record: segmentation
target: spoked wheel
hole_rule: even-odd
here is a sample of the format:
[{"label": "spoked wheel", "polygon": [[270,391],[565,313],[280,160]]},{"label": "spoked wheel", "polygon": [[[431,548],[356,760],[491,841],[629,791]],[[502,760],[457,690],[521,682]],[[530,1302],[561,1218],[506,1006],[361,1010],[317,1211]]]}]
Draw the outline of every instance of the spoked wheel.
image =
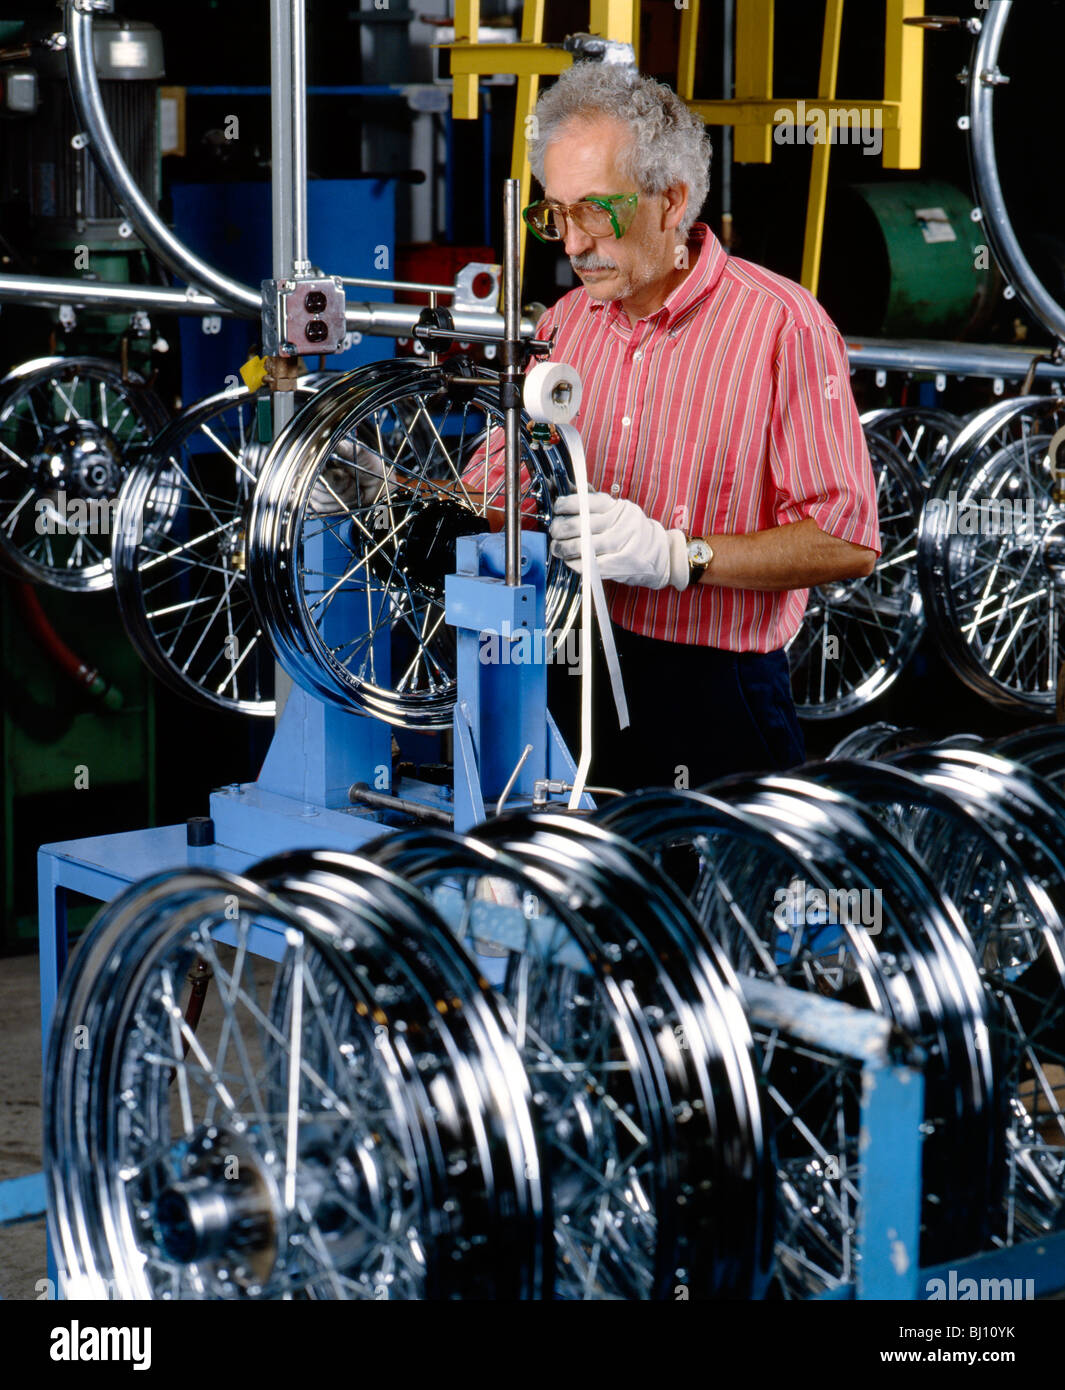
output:
[{"label": "spoked wheel", "polygon": [[[504,433],[496,388],[468,384],[445,369],[396,360],[357,370],[323,391],[283,430],[269,452],[254,499],[249,534],[249,570],[255,601],[282,665],[298,683],[329,701],[407,728],[448,728],[455,697],[455,633],[444,621],[444,580],[454,567],[457,538],[489,530],[487,515],[502,508],[502,484],[491,481]],[[523,429],[521,439],[523,525],[546,527],[556,495],[571,489],[567,460],[559,447],[533,438]],[[562,560],[548,559],[547,630],[558,631],[578,601],[579,579]]]},{"label": "spoked wheel", "polygon": [[867,435],[873,431],[898,450],[921,482],[926,483],[936,475],[954,439],[963,428],[963,420],[949,412],[934,408],[901,406],[875,409],[861,415],[861,423]]},{"label": "spoked wheel", "polygon": [[1065,725],[1054,724],[1028,729],[1001,739],[994,744],[994,752],[1003,757],[1020,763],[1041,777],[1051,782],[1060,790],[1065,790]]},{"label": "spoked wheel", "polygon": [[823,585],[812,590],[802,626],[788,647],[792,688],[798,715],[807,720],[835,719],[873,702],[892,685],[913,655],[924,629],[923,607],[914,569],[916,537],[922,502],[922,489],[911,467],[893,445],[871,433],[867,440],[876,480],[882,554],[871,576]]},{"label": "spoked wheel", "polygon": [[123,376],[116,364],[90,357],[52,357],[27,362],[0,381],[0,565],[19,578],[71,591],[95,591],[112,586],[111,553],[116,498],[129,466],[129,451],[147,444],[166,422],[167,412],[158,398],[134,372]]},{"label": "spoked wheel", "polygon": [[117,596],[122,617],[134,646],[159,678],[178,693],[201,704],[269,718],[275,713],[273,656],[250,599],[247,574],[247,522],[254,485],[265,447],[259,443],[255,417],[258,397],[241,388],[220,393],[192,405],[175,418],[127,478],[118,504],[114,559]]},{"label": "spoked wheel", "polygon": [[918,572],[927,610],[951,667],[965,684],[1001,708],[1045,711],[1054,709],[1065,621],[1065,507],[1054,499],[1054,478],[1048,452],[1052,439],[1065,424],[1065,400],[1029,397],[990,410],[973,421],[954,444],[921,519]]},{"label": "spoked wheel", "polygon": [[[322,1299],[527,1296],[539,1288],[537,1165],[518,1061],[460,953],[444,973],[422,902],[419,919],[378,870],[372,894],[331,882],[281,895],[264,892],[248,880],[206,872],[161,875],[128,891],[100,914],[64,978],[50,1048],[46,1146],[50,1210],[62,1267],[76,1297]],[[213,976],[202,1016],[191,1022],[181,994],[189,971]],[[453,994],[459,980],[473,993]]]},{"label": "spoked wheel", "polygon": [[[838,999],[886,1016],[927,1051],[921,1263],[980,1249],[988,1221],[988,1170],[995,1147],[986,1005],[955,909],[941,898],[926,871],[854,802],[796,779],[769,778],[717,786],[735,804],[697,793],[642,794],[613,804],[600,819],[684,875],[698,917],[707,935],[720,942],[741,977],[749,975]],[[807,1297],[851,1281],[856,1274],[860,1155],[859,1080],[854,1065],[827,1049],[817,1057],[779,1033],[757,1028],[763,1086],[772,1103],[777,1147],[777,1291],[785,1297]]]},{"label": "spoked wheel", "polygon": [[1065,803],[998,760],[961,760],[934,748],[899,756],[897,768],[883,764],[833,763],[804,769],[804,777],[837,787],[879,811],[891,830],[923,860],[937,882],[945,886],[966,923],[989,1002],[1001,1119],[1006,1134],[1003,1206],[995,1215],[993,1235],[1004,1243],[1061,1228],[1065,1219],[1065,865]]},{"label": "spoked wheel", "polygon": [[419,885],[508,1003],[512,1029],[534,1090],[551,1190],[557,1296],[568,1300],[676,1298],[741,1297],[756,1297],[765,1283],[771,1198],[748,1037],[728,973],[682,924],[684,906],[661,895],[650,863],[625,864],[617,838],[552,817],[535,820],[514,817],[488,830],[490,845],[440,832],[410,831],[376,843],[370,853]]}]

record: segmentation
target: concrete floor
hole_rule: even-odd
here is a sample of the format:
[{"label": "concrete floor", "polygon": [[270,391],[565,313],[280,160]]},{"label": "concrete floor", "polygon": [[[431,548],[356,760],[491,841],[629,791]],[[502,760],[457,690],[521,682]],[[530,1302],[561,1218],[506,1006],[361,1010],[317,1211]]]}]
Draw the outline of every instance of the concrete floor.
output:
[{"label": "concrete floor", "polygon": [[[41,1051],[37,956],[0,959],[0,1159],[0,1181],[41,1170]],[[0,1298],[7,1300],[34,1300],[44,1293],[35,1286],[46,1277],[45,1226],[43,1219],[12,1226],[0,1226]]]}]

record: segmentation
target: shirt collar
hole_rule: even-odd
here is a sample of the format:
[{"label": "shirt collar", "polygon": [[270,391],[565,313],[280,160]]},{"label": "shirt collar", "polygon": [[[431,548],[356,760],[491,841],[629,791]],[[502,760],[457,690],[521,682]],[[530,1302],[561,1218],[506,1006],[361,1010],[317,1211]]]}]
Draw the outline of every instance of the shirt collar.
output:
[{"label": "shirt collar", "polygon": [[[648,316],[648,320],[660,319],[664,326],[669,326],[688,313],[709,296],[721,277],[727,261],[727,254],[721,244],[707,224],[696,222],[689,231],[689,254],[695,258],[688,275],[667,298],[660,308]],[[624,314],[619,300],[605,302],[594,299],[585,291],[589,310],[606,310],[608,321],[612,323]]]}]

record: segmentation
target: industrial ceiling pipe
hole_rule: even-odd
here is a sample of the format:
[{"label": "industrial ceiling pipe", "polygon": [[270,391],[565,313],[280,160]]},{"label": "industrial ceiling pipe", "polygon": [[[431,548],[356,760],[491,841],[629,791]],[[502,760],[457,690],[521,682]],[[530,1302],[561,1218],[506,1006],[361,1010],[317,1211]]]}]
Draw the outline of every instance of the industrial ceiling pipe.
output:
[{"label": "industrial ceiling pipe", "polygon": [[66,0],[66,29],[68,41],[68,70],[73,102],[82,131],[89,137],[90,148],[110,192],[147,247],[174,273],[238,313],[258,317],[262,299],[259,290],[242,284],[216,270],[185,246],[169,229],[141,192],[125,163],[106,117],[96,70],[93,43],[93,11],[108,13],[113,9],[111,0]]},{"label": "industrial ceiling pipe", "polygon": [[[74,106],[105,184],[147,247],[175,274],[189,282],[191,290],[97,285],[87,281],[65,281],[42,277],[0,275],[0,301],[26,299],[42,304],[75,304],[119,308],[130,307],[206,315],[216,313],[258,318],[261,312],[261,293],[216,271],[181,242],[152,209],[132,177],[119,150],[104,112],[93,52],[93,14],[113,12],[112,0],[65,0],[69,76]],[[411,337],[421,310],[407,305],[349,301],[345,313],[347,329],[370,336]],[[297,19],[295,0],[276,0],[278,17],[285,31],[297,38],[283,58],[290,80],[305,55],[305,32]],[[455,308],[451,315],[459,332],[503,338],[504,316]],[[303,254],[297,259],[306,260],[306,210],[292,208],[293,232],[299,230]],[[291,136],[305,174],[305,112]],[[534,322],[523,318],[519,329],[523,338],[534,337]]]},{"label": "industrial ceiling pipe", "polygon": [[198,315],[234,314],[233,309],[193,290],[142,285],[125,285],[82,279],[66,280],[42,276],[11,274],[1,274],[0,279],[0,301],[28,301],[38,306],[71,304],[77,307],[137,310],[151,310]]},{"label": "industrial ceiling pipe", "polygon": [[[0,302],[29,302],[39,307],[67,304],[86,308],[142,310],[194,315],[250,315],[244,308],[237,310],[195,290],[152,286],[123,285],[80,279],[67,280],[53,277],[0,273]],[[415,305],[363,302],[349,303],[345,312],[348,330],[370,336],[408,338],[413,336],[421,308]],[[500,314],[454,309],[452,316],[458,333],[469,333],[470,341],[499,340],[503,333],[503,319]],[[521,337],[534,337],[534,323],[524,317],[521,322]]]}]

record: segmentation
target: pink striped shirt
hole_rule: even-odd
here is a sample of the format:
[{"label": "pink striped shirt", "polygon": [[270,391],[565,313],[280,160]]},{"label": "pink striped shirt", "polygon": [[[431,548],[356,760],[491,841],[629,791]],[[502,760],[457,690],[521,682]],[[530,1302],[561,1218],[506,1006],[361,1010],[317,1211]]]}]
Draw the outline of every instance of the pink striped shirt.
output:
[{"label": "pink striped shirt", "polygon": [[[678,527],[691,536],[750,533],[811,517],[826,534],[880,551],[875,483],[850,384],[845,342],[815,299],[801,286],[754,264],[728,256],[706,224],[695,223],[688,251],[698,257],[684,280],[656,312],[632,325],[619,302],[597,302],[581,287],[564,295],[536,325],[540,339],[558,329],[552,359],[574,365],[583,380],[582,405],[573,422],[583,435],[592,486],[632,500],[667,528]],[[612,618],[627,630],[655,638],[738,651],[768,652],[783,647],[800,627],[809,591],[735,590],[708,584],[659,591],[607,582]]]}]

